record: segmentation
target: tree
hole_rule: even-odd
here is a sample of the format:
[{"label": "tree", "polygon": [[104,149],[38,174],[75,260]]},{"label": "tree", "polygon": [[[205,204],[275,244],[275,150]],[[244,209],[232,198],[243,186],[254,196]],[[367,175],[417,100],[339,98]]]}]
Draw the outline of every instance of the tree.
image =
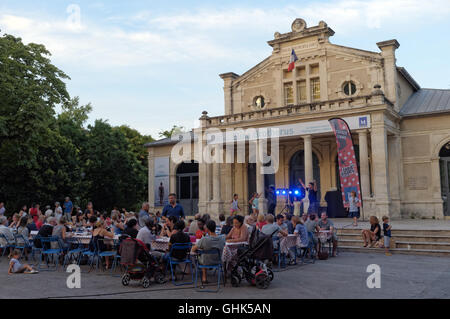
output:
[{"label": "tree", "polygon": [[[53,131],[55,127],[54,110],[55,105],[65,103],[70,99],[63,80],[70,78],[50,62],[49,58],[50,54],[43,45],[31,43],[27,45],[23,44],[20,38],[9,35],[5,35],[0,38],[0,152],[2,159],[0,163],[0,196],[11,206],[16,208],[21,204],[49,198],[51,189],[59,187],[58,182],[49,179],[53,176],[62,176],[63,181],[68,174],[62,171],[65,167],[62,162],[74,151],[69,141],[61,138]],[[54,155],[61,148],[63,153]],[[55,168],[55,165],[62,165],[61,168]]]},{"label": "tree", "polygon": [[174,125],[172,128],[173,129],[161,131],[159,133],[159,137],[166,138],[170,138],[174,135],[180,134],[184,132],[185,128],[181,126]]},{"label": "tree", "polygon": [[82,157],[85,164],[85,170],[87,182],[85,186],[90,199],[97,207],[106,208],[110,208],[114,206],[133,208],[147,196],[143,192],[146,186],[147,178],[143,166],[129,149],[129,145],[126,137],[120,130],[112,128],[107,122],[100,120],[96,120],[94,126],[88,125],[88,137],[86,145],[82,152]]}]

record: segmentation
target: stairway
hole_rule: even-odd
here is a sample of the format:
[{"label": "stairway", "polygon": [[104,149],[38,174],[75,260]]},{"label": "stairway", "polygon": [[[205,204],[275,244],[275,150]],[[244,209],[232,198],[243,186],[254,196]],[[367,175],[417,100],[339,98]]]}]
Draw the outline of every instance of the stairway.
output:
[{"label": "stairway", "polygon": [[[396,253],[416,255],[424,255],[446,257],[450,257],[450,230],[423,230],[401,229],[392,229],[391,252],[395,254]],[[384,253],[384,248],[364,248],[361,234],[362,228],[358,227],[353,228],[354,227],[338,227],[337,231],[339,242],[339,250],[357,252],[369,252]]]}]

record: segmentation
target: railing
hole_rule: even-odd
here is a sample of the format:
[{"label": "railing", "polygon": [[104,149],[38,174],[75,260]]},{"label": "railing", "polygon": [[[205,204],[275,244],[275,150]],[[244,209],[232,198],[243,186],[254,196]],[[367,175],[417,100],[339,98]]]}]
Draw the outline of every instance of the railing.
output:
[{"label": "railing", "polygon": [[269,108],[265,109],[220,116],[210,117],[206,117],[206,127],[226,125],[237,123],[244,121],[252,121],[295,115],[316,113],[328,111],[332,111],[349,109],[383,104],[385,103],[392,106],[392,103],[385,98],[384,95],[367,95],[363,96],[355,97],[319,102],[315,102],[306,104],[292,105],[276,108]]}]

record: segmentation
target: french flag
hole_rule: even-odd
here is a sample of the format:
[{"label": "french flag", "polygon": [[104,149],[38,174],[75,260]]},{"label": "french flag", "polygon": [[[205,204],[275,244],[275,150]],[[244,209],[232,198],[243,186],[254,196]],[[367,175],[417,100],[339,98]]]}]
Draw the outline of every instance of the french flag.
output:
[{"label": "french flag", "polygon": [[294,49],[292,49],[292,50],[289,63],[288,70],[287,70],[288,72],[292,71],[295,67],[295,63],[298,59],[295,53]]}]

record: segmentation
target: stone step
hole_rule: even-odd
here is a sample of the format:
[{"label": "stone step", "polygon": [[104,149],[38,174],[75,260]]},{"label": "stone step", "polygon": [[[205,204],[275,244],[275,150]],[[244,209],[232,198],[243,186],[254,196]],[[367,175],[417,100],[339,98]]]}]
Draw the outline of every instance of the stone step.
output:
[{"label": "stone step", "polygon": [[[410,235],[421,236],[446,236],[450,237],[450,230],[424,230],[420,229],[416,230],[410,229],[395,229],[395,227],[392,231],[392,236]],[[341,234],[361,234],[362,229],[364,228],[355,227],[357,228],[338,228],[337,231],[338,235]]]},{"label": "stone step", "polygon": [[[450,242],[450,236],[438,235],[427,235],[429,236],[421,235],[395,235],[397,236],[393,236],[393,240],[397,241],[414,242],[427,242],[431,243],[440,242]],[[338,233],[339,237],[339,239],[351,239],[355,240],[362,239],[361,234],[361,233],[356,234],[352,233]]]},{"label": "stone step", "polygon": [[437,242],[433,243],[427,242],[413,242],[399,241],[395,241],[396,248],[413,249],[435,250],[446,250],[450,252],[450,242]]},{"label": "stone step", "polygon": [[[417,249],[394,248],[390,250],[394,254],[398,254],[421,255],[441,257],[445,257],[450,258],[450,250],[439,250]],[[382,248],[365,248],[361,246],[360,247],[354,246],[350,246],[340,245],[337,250],[344,251],[356,252],[367,253],[383,253],[386,251]]]}]

